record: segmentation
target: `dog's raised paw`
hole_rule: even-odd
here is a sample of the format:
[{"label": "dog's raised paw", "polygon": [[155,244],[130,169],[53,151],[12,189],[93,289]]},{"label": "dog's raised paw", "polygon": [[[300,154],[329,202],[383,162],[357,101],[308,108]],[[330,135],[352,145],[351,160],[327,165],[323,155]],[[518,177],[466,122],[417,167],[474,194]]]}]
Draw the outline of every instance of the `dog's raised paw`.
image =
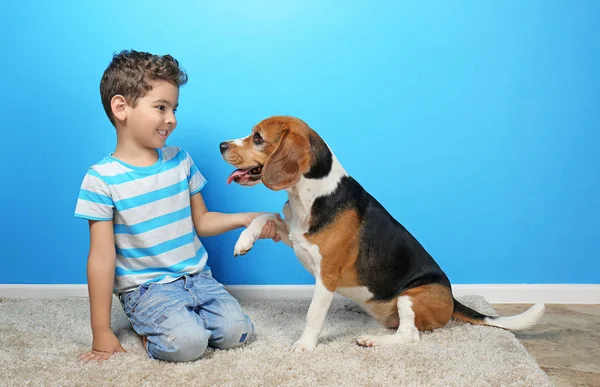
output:
[{"label": "dog's raised paw", "polygon": [[234,248],[234,257],[243,256],[241,255],[246,255],[250,249],[240,249]]},{"label": "dog's raised paw", "polygon": [[235,257],[247,254],[248,250],[236,251],[234,248],[234,257]]},{"label": "dog's raised paw", "polygon": [[234,257],[247,254],[252,248],[254,244],[256,239],[252,233],[248,232],[248,230],[244,230],[240,235],[240,236],[234,247]]}]

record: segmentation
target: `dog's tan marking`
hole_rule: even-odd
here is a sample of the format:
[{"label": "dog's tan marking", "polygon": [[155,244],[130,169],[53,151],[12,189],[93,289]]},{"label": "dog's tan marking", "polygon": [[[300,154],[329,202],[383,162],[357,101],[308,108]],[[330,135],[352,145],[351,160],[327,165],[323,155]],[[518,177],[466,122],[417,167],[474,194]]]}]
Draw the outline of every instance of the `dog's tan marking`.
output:
[{"label": "dog's tan marking", "polygon": [[360,286],[358,280],[355,264],[358,257],[360,238],[360,226],[359,217],[355,209],[348,209],[338,214],[333,221],[318,232],[313,234],[305,234],[307,241],[318,246],[322,257],[321,262],[321,276],[323,283],[328,290],[333,292],[339,287],[347,287]]},{"label": "dog's tan marking", "polygon": [[279,190],[287,188],[296,184],[302,174],[309,170],[311,161],[310,145],[308,139],[302,135],[286,129],[282,133],[277,148],[273,151],[265,162],[262,174],[262,182],[268,188],[274,190]]},{"label": "dog's tan marking", "polygon": [[[412,304],[411,307],[415,315],[415,325],[419,331],[424,331],[436,329],[445,326],[452,316],[454,306],[452,295],[449,289],[443,286],[436,284],[430,284],[417,287],[404,292],[399,296],[410,296]],[[399,318],[397,306],[397,302],[398,296],[392,300],[384,302],[376,301],[368,301],[367,306],[369,313],[378,321],[383,325],[389,328],[397,328],[399,323]]]},{"label": "dog's tan marking", "polygon": [[450,289],[438,284],[431,284],[417,287],[403,292],[400,296],[409,296],[412,302],[412,309],[415,315],[415,325],[419,331],[433,330],[445,326],[452,317],[454,306],[453,298]]},{"label": "dog's tan marking", "polygon": [[372,317],[376,319],[379,323],[388,328],[393,329],[398,328],[399,322],[399,317],[397,305],[397,297],[392,300],[383,302],[381,301],[367,301],[365,308]]},{"label": "dog's tan marking", "polygon": [[[250,167],[257,164],[264,165],[269,157],[281,144],[285,133],[290,132],[302,137],[307,138],[309,133],[313,132],[305,123],[298,119],[291,117],[274,117],[264,120],[253,128],[251,134],[243,138],[229,141],[228,143],[229,147],[228,151],[223,154],[224,159],[238,168]],[[253,138],[256,133],[260,135],[264,142],[260,145],[256,145]],[[300,138],[296,140],[302,141]]]}]

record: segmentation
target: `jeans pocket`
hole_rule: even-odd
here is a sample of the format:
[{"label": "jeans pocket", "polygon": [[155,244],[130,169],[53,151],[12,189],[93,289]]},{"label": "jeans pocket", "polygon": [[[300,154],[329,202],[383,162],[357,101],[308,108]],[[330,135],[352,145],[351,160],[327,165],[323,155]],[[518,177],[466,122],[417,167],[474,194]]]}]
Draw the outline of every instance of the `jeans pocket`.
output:
[{"label": "jeans pocket", "polygon": [[192,276],[192,277],[198,275],[198,276],[202,276],[206,278],[213,278],[212,275],[212,271],[210,268],[206,267],[204,270],[193,275]]},{"label": "jeans pocket", "polygon": [[137,289],[123,296],[122,300],[125,307],[133,313],[134,313],[136,308],[146,297],[149,292],[153,287],[154,283],[144,284],[140,285]]}]

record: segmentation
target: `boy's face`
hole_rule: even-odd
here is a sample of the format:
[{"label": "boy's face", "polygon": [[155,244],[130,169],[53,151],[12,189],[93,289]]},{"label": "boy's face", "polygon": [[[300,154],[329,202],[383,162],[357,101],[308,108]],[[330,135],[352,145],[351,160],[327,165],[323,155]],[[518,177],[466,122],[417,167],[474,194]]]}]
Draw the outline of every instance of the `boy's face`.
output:
[{"label": "boy's face", "polygon": [[136,106],[133,107],[128,104],[126,108],[127,116],[125,124],[129,135],[139,144],[148,148],[163,148],[168,137],[173,131],[177,124],[175,112],[178,105],[179,89],[178,87],[166,81],[160,80],[147,82],[153,87],[142,98],[138,99]]}]

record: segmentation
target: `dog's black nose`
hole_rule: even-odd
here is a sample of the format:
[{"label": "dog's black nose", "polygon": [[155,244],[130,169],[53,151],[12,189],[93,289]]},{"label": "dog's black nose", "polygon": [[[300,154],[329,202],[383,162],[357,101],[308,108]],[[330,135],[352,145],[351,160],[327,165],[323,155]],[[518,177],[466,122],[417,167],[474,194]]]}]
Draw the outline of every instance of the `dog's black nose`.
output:
[{"label": "dog's black nose", "polygon": [[220,152],[223,153],[229,148],[229,144],[226,142],[221,142],[220,145]]}]

